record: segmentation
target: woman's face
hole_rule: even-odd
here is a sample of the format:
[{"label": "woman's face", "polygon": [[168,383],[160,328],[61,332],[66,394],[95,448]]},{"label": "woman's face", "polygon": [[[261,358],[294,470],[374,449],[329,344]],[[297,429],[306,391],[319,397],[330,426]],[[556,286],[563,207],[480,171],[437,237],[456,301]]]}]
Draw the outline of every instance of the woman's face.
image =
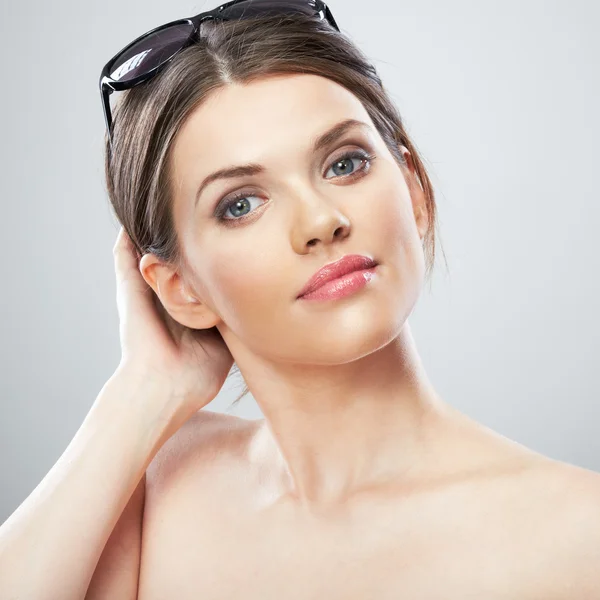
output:
[{"label": "woman's face", "polygon": [[[376,350],[397,336],[419,296],[425,269],[421,240],[427,226],[422,189],[413,180],[412,162],[405,148],[411,169],[404,172],[394,160],[360,101],[343,87],[326,78],[313,75],[277,75],[245,85],[229,85],[216,92],[192,114],[176,138],[171,159],[175,225],[191,272],[184,276],[189,291],[214,312],[216,325],[234,355],[236,345],[272,361],[319,364],[341,364]],[[348,254],[362,254],[377,260],[376,276],[358,292],[337,300],[311,301],[296,298],[307,281],[319,268]],[[251,163],[263,168],[231,178],[215,180],[199,188],[206,177],[218,170]],[[315,150],[314,141],[332,128],[348,118],[363,122]],[[348,152],[355,154],[340,163],[341,157]],[[371,154],[377,157],[371,161],[362,157]]]}]

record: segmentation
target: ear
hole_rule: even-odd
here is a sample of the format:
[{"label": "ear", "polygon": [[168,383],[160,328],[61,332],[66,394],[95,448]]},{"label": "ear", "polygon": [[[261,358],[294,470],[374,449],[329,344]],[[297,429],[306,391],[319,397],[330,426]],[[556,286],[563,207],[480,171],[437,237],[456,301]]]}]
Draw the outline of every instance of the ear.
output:
[{"label": "ear", "polygon": [[409,188],[415,220],[419,234],[420,239],[423,240],[429,225],[429,213],[427,208],[426,197],[417,175],[412,155],[406,147],[401,145],[399,148],[405,160],[406,165],[404,168],[405,177]]},{"label": "ear", "polygon": [[142,276],[148,285],[153,289],[169,316],[182,325],[192,329],[208,329],[222,322],[221,318],[210,308],[191,293],[179,271],[172,266],[164,263],[152,253],[147,253],[140,260],[139,269]]}]

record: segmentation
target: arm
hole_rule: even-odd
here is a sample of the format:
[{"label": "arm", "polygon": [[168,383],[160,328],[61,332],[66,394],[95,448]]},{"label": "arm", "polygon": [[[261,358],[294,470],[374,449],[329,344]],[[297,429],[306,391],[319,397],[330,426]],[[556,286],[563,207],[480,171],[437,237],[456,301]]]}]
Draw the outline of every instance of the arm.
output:
[{"label": "arm", "polygon": [[94,572],[90,585],[85,596],[85,600],[137,600],[140,568],[143,514],[145,499],[146,473],[144,474],[109,538]]},{"label": "arm", "polygon": [[42,481],[0,528],[0,588],[3,598],[19,600],[83,600],[93,575],[109,538],[135,491],[139,493],[131,505],[130,515],[140,498],[138,487],[149,464],[157,451],[167,438],[168,416],[162,407],[168,403],[153,396],[165,393],[160,389],[151,389],[149,384],[128,377],[115,375],[105,384],[80,428],[63,454]]}]

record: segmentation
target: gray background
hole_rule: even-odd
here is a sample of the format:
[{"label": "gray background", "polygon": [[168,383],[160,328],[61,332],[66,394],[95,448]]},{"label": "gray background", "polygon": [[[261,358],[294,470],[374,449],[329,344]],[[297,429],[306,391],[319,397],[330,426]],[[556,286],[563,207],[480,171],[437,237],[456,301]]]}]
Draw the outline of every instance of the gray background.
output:
[{"label": "gray background", "polygon": [[[425,160],[437,192],[441,233],[450,272],[440,256],[431,286],[426,286],[410,321],[426,368],[439,393],[454,406],[502,434],[556,459],[600,471],[600,394],[596,377],[600,363],[600,255],[598,251],[600,138],[599,49],[600,3],[590,0],[453,1],[331,0],[330,5],[339,25],[373,58]],[[103,119],[97,81],[102,66],[115,52],[138,35],[162,23],[215,7],[218,3],[142,0],[4,2],[0,11],[0,45],[3,57],[2,133],[0,137],[3,252],[1,303],[0,476],[0,522],[4,521],[31,492],[64,451],[120,358],[112,249],[118,229],[104,190],[102,155]],[[241,380],[233,378],[207,408],[223,412],[241,389]],[[249,395],[232,413],[253,419],[263,416]]]}]

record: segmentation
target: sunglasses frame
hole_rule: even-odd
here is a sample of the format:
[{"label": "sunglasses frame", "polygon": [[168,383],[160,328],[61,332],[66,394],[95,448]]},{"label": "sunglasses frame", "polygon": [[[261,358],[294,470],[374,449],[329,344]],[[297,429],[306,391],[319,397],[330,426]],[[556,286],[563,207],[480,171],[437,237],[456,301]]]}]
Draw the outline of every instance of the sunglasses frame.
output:
[{"label": "sunglasses frame", "polygon": [[[109,60],[102,70],[99,82],[106,126],[110,138],[112,125],[112,116],[109,98],[114,91],[121,91],[132,88],[150,79],[169,63],[176,56],[184,49],[193,43],[197,36],[202,23],[207,20],[224,21],[232,20],[223,17],[222,12],[226,9],[237,4],[252,0],[232,0],[209,11],[204,12],[192,17],[175,20],[152,29],[138,37],[122,49]],[[186,41],[182,45],[171,57],[147,72],[124,82],[120,82],[111,78],[109,74],[112,67],[123,53],[147,37],[175,25],[184,25],[189,23],[194,27]],[[315,16],[325,19],[338,31],[340,30],[329,8],[323,0],[307,0],[307,4],[313,6],[315,10]],[[285,4],[285,0],[280,3]]]}]

